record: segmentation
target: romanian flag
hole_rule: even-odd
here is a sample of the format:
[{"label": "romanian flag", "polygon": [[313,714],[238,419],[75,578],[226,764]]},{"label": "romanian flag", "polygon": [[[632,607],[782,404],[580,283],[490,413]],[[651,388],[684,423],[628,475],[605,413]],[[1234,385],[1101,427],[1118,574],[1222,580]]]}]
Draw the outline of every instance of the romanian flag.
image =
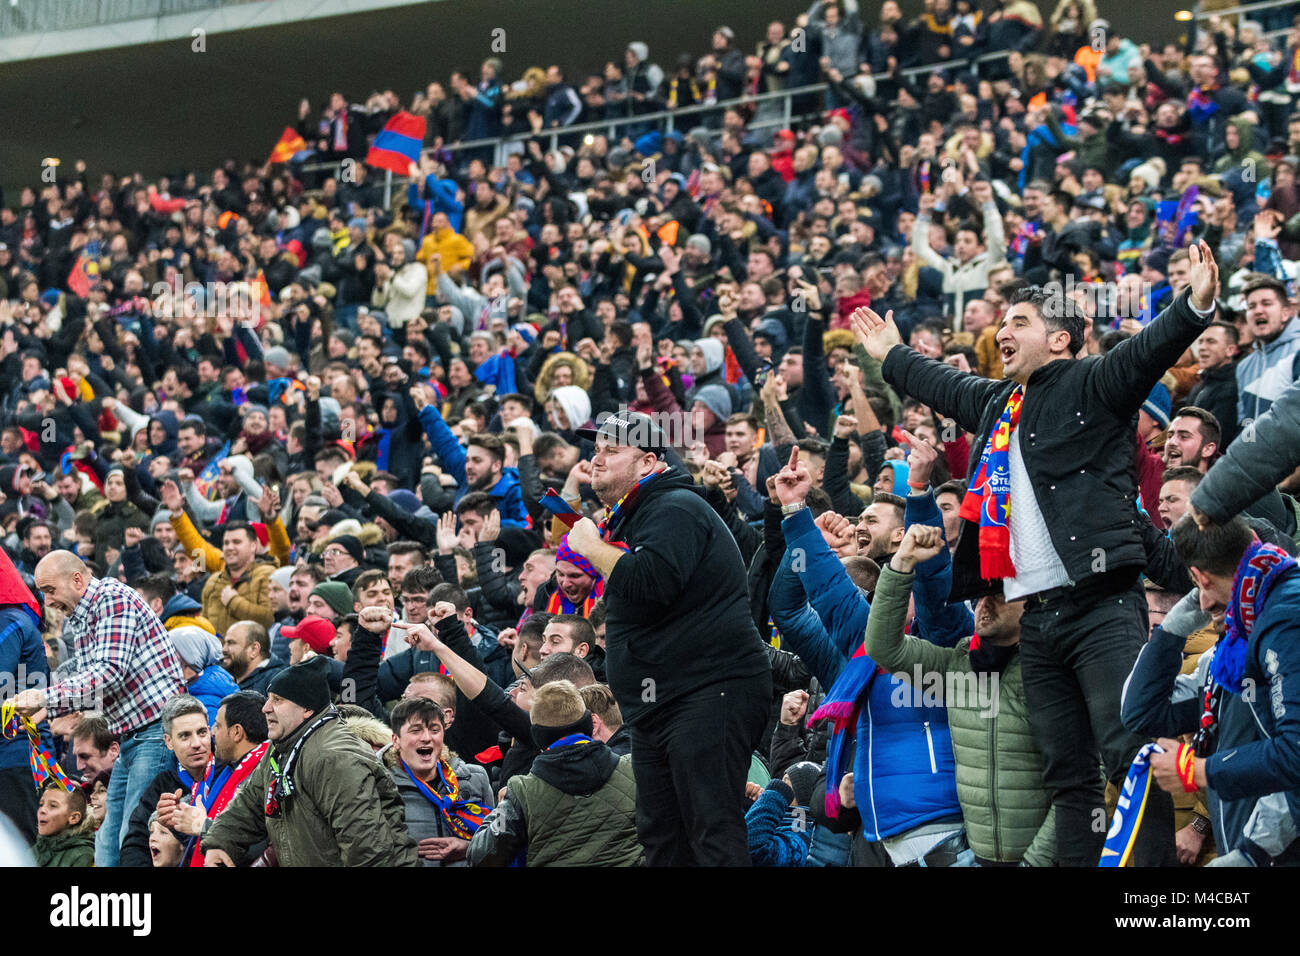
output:
[{"label": "romanian flag", "polygon": [[90,257],[83,253],[79,257],[67,279],[67,287],[76,295],[83,298],[87,296],[99,277],[99,264],[97,260]]},{"label": "romanian flag", "polygon": [[291,127],[285,127],[281,137],[273,149],[268,162],[272,164],[289,162],[295,154],[306,149],[307,145],[303,138]]},{"label": "romanian flag", "polygon": [[426,119],[401,111],[392,117],[375,139],[365,160],[368,165],[388,170],[403,176],[408,173],[410,164],[419,161],[421,147],[426,134]]}]

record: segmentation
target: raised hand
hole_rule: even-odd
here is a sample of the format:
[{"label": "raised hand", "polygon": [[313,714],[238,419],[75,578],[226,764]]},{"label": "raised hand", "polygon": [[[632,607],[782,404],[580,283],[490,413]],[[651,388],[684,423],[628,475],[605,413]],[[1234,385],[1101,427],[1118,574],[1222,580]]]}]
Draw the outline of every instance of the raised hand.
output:
[{"label": "raised hand", "polygon": [[1214,307],[1219,291],[1219,280],[1218,267],[1208,244],[1201,240],[1188,247],[1191,264],[1191,305],[1202,312]]},{"label": "raised hand", "polygon": [[811,487],[811,477],[807,464],[799,459],[799,450],[797,446],[792,449],[789,463],[776,475],[776,493],[782,505],[792,504],[804,501]]},{"label": "raised hand", "polygon": [[787,693],[783,698],[780,716],[780,723],[790,726],[796,726],[807,710],[809,695],[806,690],[799,689]]},{"label": "raised hand", "polygon": [[857,340],[873,358],[883,362],[894,346],[901,344],[901,336],[893,319],[892,309],[883,318],[870,308],[865,306],[854,310],[850,318]]},{"label": "raised hand", "polygon": [[184,506],[181,492],[175,481],[169,479],[162,483],[161,489],[162,501],[163,506],[172,514],[180,513]]},{"label": "raised hand", "polygon": [[890,564],[896,571],[909,572],[918,564],[939,554],[945,545],[941,528],[930,525],[914,524],[907,531],[897,552],[891,560]]},{"label": "raised hand", "polygon": [[444,555],[452,554],[458,542],[458,538],[456,526],[456,517],[453,512],[447,511],[439,517],[436,530],[436,542],[439,552]]},{"label": "raised hand", "polygon": [[907,460],[909,471],[909,483],[916,485],[928,484],[935,464],[938,457],[937,449],[927,441],[909,432],[900,429],[909,446],[910,450]]},{"label": "raised hand", "polygon": [[821,532],[828,547],[840,557],[852,556],[858,551],[855,525],[846,518],[832,511],[822,512],[814,522]]}]

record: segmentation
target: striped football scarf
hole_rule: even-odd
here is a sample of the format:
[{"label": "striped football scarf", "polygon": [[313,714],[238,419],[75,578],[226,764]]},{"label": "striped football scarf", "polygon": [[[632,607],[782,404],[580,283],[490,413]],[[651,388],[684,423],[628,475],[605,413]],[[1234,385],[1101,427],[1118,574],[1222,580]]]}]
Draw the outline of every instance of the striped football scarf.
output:
[{"label": "striped football scarf", "polygon": [[978,522],[981,577],[988,580],[1015,577],[1017,573],[1011,558],[1008,521],[1010,485],[1009,452],[1011,438],[1018,425],[1023,401],[1023,386],[1016,385],[982,453],[976,474],[959,510],[962,519]]},{"label": "striped football scarf", "polygon": [[4,702],[0,715],[0,731],[5,739],[17,739],[19,733],[25,732],[29,745],[29,763],[35,787],[39,791],[45,785],[46,781],[52,779],[64,790],[71,791],[77,788],[49,750],[43,745],[37,725],[27,716],[18,714],[12,702]]},{"label": "striped football scarf", "polygon": [[436,781],[448,794],[444,796],[416,776],[404,762],[400,761],[404,771],[423,795],[438,807],[454,835],[461,839],[469,840],[482,824],[490,811],[471,802],[460,800],[456,775],[447,761],[440,759],[435,766]]},{"label": "striped football scarf", "polygon": [[1127,865],[1132,853],[1152,788],[1152,778],[1149,760],[1153,752],[1164,753],[1163,748],[1153,742],[1144,745],[1135,757],[1120,791],[1116,807],[1100,858],[1099,867],[1123,867]]}]

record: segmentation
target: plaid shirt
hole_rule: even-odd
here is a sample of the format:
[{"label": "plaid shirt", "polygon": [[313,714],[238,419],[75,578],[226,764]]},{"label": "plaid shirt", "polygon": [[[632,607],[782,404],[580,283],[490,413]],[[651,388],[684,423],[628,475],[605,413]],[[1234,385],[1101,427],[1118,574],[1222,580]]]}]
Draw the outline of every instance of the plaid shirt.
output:
[{"label": "plaid shirt", "polygon": [[180,661],[163,625],[137,591],[113,579],[93,579],[82,598],[65,623],[63,635],[75,655],[76,673],[48,689],[47,703],[51,717],[78,710],[102,709],[110,731],[122,735],[138,731],[159,718],[166,699],[185,690]]}]

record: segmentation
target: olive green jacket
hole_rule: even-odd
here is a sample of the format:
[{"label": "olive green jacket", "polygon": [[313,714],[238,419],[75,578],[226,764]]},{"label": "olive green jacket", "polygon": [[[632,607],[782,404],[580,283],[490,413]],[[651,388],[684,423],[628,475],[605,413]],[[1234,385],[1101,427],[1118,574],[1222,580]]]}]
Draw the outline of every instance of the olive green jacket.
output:
[{"label": "olive green jacket", "polygon": [[212,823],[200,842],[204,854],[220,848],[236,861],[242,858],[248,848],[268,838],[281,867],[308,866],[419,866],[416,844],[406,830],[404,804],[391,777],[369,746],[347,730],[342,719],[329,720],[304,744],[293,773],[295,793],[279,800],[279,814],[268,817],[265,808],[268,788],[278,765],[282,770],[294,743],[326,714],[311,717],[287,738],[275,744],[231,802]]},{"label": "olive green jacket", "polygon": [[952,648],[942,648],[903,632],[914,573],[900,573],[888,565],[882,566],[866,631],[866,652],[878,665],[914,683],[919,666],[923,689],[941,686],[953,743],[958,798],[965,818],[968,843],[978,857],[995,862],[1022,862],[1036,867],[1055,864],[1055,824],[1049,795],[1043,781],[1043,760],[1032,734],[1018,651],[998,674],[977,675],[970,664],[970,638],[964,639]]}]

